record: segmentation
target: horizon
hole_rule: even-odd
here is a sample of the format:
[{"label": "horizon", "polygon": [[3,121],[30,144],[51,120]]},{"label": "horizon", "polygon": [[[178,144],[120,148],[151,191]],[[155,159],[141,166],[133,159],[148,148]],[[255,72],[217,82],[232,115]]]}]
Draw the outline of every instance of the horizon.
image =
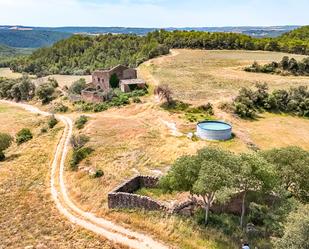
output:
[{"label": "horizon", "polygon": [[237,0],[231,2],[227,0],[222,0],[217,2],[197,0],[193,0],[189,2],[182,0],[118,0],[114,1],[108,0],[48,0],[44,1],[34,0],[15,0],[14,2],[7,0],[0,0],[0,7],[2,11],[0,18],[0,23],[5,23],[2,25],[13,26],[50,27],[116,27],[139,28],[167,28],[232,27],[261,27],[284,26],[303,26],[309,24],[309,18],[307,11],[309,8],[309,2],[305,0],[299,0],[297,4],[291,0],[283,0],[278,3],[277,1]]}]

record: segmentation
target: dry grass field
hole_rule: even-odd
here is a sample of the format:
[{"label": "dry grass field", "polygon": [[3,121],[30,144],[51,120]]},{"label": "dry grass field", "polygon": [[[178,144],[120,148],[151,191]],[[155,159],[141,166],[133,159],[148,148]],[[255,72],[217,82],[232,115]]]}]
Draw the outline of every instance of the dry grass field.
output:
[{"label": "dry grass field", "polygon": [[[91,82],[91,76],[89,75],[82,76],[72,75],[50,75],[52,76],[48,76],[38,79],[36,79],[36,76],[31,76],[34,80],[35,83],[42,83],[47,81],[49,77],[54,78],[58,81],[60,87],[68,86],[68,87],[74,82],[80,79],[80,78],[84,78],[85,79],[87,83]],[[21,77],[22,75],[21,73],[17,73],[12,71],[8,68],[0,68],[0,77],[8,78],[12,79],[16,79]]]},{"label": "dry grass field", "polygon": [[3,77],[13,79],[19,78],[23,75],[22,74],[13,72],[8,68],[0,68],[0,77]]},{"label": "dry grass field", "polygon": [[139,69],[140,76],[145,78],[152,84],[164,83],[169,85],[173,91],[175,98],[194,103],[199,103],[207,101],[215,101],[229,99],[234,96],[241,87],[246,86],[252,86],[257,82],[267,82],[271,89],[278,88],[284,88],[304,84],[309,85],[309,81],[308,77],[283,76],[275,75],[251,73],[243,71],[243,68],[250,65],[255,61],[261,64],[268,63],[272,61],[280,61],[284,55],[300,59],[305,56],[274,52],[254,51],[214,50],[173,50],[172,55],[159,58],[153,59],[143,64]]},{"label": "dry grass field", "polygon": [[91,82],[91,76],[89,75],[84,76],[68,75],[50,75],[52,76],[47,76],[36,80],[35,82],[38,83],[46,82],[47,81],[49,77],[56,79],[59,84],[60,87],[68,86],[68,87],[74,82],[82,78],[84,78],[85,79],[87,83]]},{"label": "dry grass field", "polygon": [[75,226],[61,216],[51,200],[49,189],[49,166],[54,150],[62,131],[62,127],[60,124],[53,130],[44,134],[40,134],[40,128],[46,125],[46,118],[31,114],[20,109],[2,104],[0,104],[0,132],[6,132],[14,135],[21,129],[25,127],[29,127],[34,135],[33,140],[20,146],[14,145],[6,152],[7,160],[0,163],[0,248],[10,249],[29,248],[44,249],[51,248],[55,249],[80,248],[107,248],[119,248],[114,246],[109,242]]}]

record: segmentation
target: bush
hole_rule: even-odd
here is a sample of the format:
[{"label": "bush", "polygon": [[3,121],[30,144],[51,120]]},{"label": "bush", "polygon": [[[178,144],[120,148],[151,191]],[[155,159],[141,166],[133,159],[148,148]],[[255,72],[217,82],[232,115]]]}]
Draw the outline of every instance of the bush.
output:
[{"label": "bush", "polygon": [[51,116],[48,122],[48,125],[51,130],[53,128],[57,125],[58,121],[55,117],[53,114],[52,117]]},{"label": "bush", "polygon": [[99,169],[100,170],[96,170],[94,174],[91,176],[94,178],[99,178],[103,176],[104,176],[104,172],[103,171]]},{"label": "bush", "polygon": [[83,78],[79,79],[80,80],[74,82],[69,88],[69,93],[73,94],[77,94],[80,95],[82,90],[84,90],[87,86],[86,87],[86,82],[84,78]]},{"label": "bush", "polygon": [[77,129],[81,129],[85,127],[84,126],[88,121],[88,117],[84,115],[82,115],[75,121],[75,125]]},{"label": "bush", "polygon": [[69,109],[67,106],[62,103],[55,103],[53,108],[54,112],[58,112],[63,113],[67,112]]},{"label": "bush", "polygon": [[33,137],[32,133],[31,132],[28,128],[24,128],[18,132],[16,136],[16,143],[19,145],[28,141],[32,139]]},{"label": "bush", "polygon": [[134,103],[141,103],[142,102],[140,98],[136,97],[132,97],[134,98],[132,99]]},{"label": "bush", "polygon": [[73,155],[71,161],[70,160],[70,165],[72,170],[76,170],[78,166],[79,163],[83,160],[90,154],[93,152],[93,148],[92,150],[90,147],[86,147],[84,148],[80,148],[76,150],[73,151]]}]

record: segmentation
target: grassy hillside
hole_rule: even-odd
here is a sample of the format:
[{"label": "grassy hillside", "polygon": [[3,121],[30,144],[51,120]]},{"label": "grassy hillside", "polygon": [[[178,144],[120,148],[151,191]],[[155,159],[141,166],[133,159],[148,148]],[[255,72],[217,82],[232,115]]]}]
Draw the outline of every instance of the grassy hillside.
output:
[{"label": "grassy hillside", "polygon": [[[212,50],[217,49],[226,49],[233,50],[237,49],[252,50],[278,51],[301,54],[309,54],[309,43],[307,31],[308,27],[303,27],[292,32],[290,38],[284,36],[277,38],[265,38],[261,39],[255,38],[245,35],[233,33],[214,33],[195,31],[177,31],[169,32],[164,30],[151,32],[147,36],[125,35],[104,35],[92,37],[88,36],[76,35],[68,39],[58,42],[51,47],[37,50],[28,58],[14,61],[10,65],[14,70],[19,72],[23,71],[40,75],[57,74],[88,74],[95,69],[100,68],[107,68],[119,64],[123,64],[131,66],[137,66],[142,62],[159,55],[168,53],[168,48],[181,48],[204,49]],[[294,37],[292,34],[298,35]],[[303,38],[296,38],[301,36]]]},{"label": "grassy hillside", "polygon": [[9,30],[5,29],[1,30],[0,28],[0,44],[3,44],[11,47],[34,48],[44,47],[49,46],[58,41],[67,38],[72,35],[67,33],[61,32],[50,31],[28,30]]}]

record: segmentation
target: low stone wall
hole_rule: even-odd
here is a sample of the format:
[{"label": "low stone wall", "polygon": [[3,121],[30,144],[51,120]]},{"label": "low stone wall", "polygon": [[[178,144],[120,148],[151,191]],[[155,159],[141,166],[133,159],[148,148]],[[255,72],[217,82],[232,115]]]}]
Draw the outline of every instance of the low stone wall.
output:
[{"label": "low stone wall", "polygon": [[161,210],[168,211],[168,207],[158,201],[151,199],[150,197],[138,195],[133,193],[139,189],[144,187],[147,188],[152,188],[157,186],[159,178],[155,177],[145,176],[137,176],[125,182],[108,194],[108,206],[110,209],[127,208],[139,208],[152,211],[157,210]]},{"label": "low stone wall", "polygon": [[81,92],[81,96],[82,100],[86,101],[87,102],[91,102],[100,103],[104,101],[104,97],[99,95],[98,94],[96,91],[90,91],[84,90]]}]

